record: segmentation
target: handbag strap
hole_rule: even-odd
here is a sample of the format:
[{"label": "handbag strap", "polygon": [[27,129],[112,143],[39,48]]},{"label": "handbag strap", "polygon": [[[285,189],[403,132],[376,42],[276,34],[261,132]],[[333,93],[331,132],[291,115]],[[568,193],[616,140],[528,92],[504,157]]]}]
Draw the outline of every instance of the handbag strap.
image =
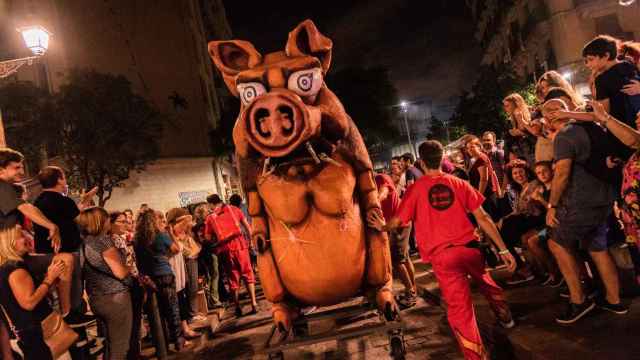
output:
[{"label": "handbag strap", "polygon": [[4,316],[8,322],[8,324],[11,330],[15,336],[19,338],[19,337],[18,333],[11,319],[8,314],[3,305],[0,304],[0,308],[1,308],[4,314]]}]

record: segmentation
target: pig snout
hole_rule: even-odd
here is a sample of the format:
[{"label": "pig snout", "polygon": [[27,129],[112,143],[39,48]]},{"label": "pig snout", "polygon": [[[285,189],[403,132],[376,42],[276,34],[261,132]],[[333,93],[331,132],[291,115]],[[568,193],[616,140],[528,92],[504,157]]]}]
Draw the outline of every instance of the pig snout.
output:
[{"label": "pig snout", "polygon": [[297,148],[319,130],[320,118],[319,110],[307,107],[296,95],[281,91],[273,91],[256,99],[243,114],[243,119],[249,142],[256,150],[266,156],[273,157],[285,156]]}]

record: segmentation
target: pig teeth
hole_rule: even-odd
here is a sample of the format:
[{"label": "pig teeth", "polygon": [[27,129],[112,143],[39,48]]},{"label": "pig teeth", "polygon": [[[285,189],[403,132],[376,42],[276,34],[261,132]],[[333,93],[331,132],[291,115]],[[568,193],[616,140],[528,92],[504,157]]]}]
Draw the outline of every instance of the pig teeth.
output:
[{"label": "pig teeth", "polygon": [[270,162],[270,157],[266,157],[264,161],[263,166],[262,176],[266,176],[265,175],[268,171],[269,166]]},{"label": "pig teeth", "polygon": [[341,164],[324,153],[320,153],[319,157],[322,161],[330,163],[339,167],[342,167],[342,164]]},{"label": "pig teeth", "polygon": [[316,164],[320,164],[321,162],[320,158],[318,156],[312,146],[310,142],[306,142],[305,145],[308,152],[309,152],[313,159]]}]

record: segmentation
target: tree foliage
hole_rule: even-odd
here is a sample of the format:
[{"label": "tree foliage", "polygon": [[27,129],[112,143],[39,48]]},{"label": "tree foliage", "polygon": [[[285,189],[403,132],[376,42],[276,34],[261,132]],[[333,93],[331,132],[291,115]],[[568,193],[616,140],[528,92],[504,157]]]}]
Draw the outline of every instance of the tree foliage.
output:
[{"label": "tree foliage", "polygon": [[503,98],[514,92],[519,92],[531,104],[535,99],[532,86],[522,82],[508,65],[498,67],[484,66],[480,68],[478,78],[470,91],[465,93],[461,96],[451,121],[452,125],[460,127],[469,133],[479,134],[484,131],[489,130],[496,132],[498,137],[502,137],[510,126],[502,105]]},{"label": "tree foliage", "polygon": [[103,206],[111,197],[113,189],[122,185],[132,171],[142,171],[151,162],[159,157],[159,143],[165,119],[147,100],[132,91],[131,84],[125,77],[99,73],[93,70],[76,70],[71,71],[67,84],[62,87],[56,96],[55,117],[59,131],[58,141],[60,153],[68,169],[68,177],[72,184],[85,189],[97,186],[99,205]]},{"label": "tree foliage", "polygon": [[47,143],[51,142],[50,134],[55,133],[51,119],[53,103],[51,95],[46,91],[29,82],[12,82],[0,87],[0,109],[5,130],[5,134],[8,146],[21,152],[26,156],[28,169],[32,172],[36,171],[40,160]]},{"label": "tree foliage", "polygon": [[385,142],[392,142],[398,135],[398,131],[393,125],[394,114],[391,105],[397,104],[397,91],[390,79],[387,68],[377,67],[368,68],[358,67],[346,67],[329,74],[327,81],[328,87],[336,94],[359,129],[367,146],[371,149],[383,147]]}]

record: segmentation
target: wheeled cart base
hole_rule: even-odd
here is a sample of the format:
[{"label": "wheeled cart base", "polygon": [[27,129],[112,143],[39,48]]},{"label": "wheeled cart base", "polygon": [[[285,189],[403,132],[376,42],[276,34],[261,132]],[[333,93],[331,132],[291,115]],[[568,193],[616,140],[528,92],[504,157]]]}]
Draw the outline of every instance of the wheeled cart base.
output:
[{"label": "wheeled cart base", "polygon": [[[403,331],[405,326],[401,319],[389,321],[370,303],[364,301],[359,304],[340,307],[340,305],[332,308],[300,317],[295,321],[291,332],[283,334],[273,325],[262,352],[268,354],[269,359],[284,359],[284,351],[318,343],[354,338],[380,333],[385,333],[389,336],[390,352],[390,357],[395,360],[401,360],[405,358],[406,350]],[[316,333],[313,332],[313,322],[334,322],[330,329]],[[377,318],[376,322],[368,321],[360,326],[352,326],[353,323],[362,320],[371,320]]]}]

